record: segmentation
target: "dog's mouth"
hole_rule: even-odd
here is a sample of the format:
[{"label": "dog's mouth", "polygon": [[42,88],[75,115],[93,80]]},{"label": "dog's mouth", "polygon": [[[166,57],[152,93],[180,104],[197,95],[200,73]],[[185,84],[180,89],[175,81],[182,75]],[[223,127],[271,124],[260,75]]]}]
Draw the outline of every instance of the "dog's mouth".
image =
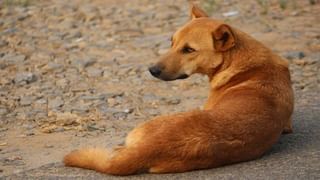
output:
[{"label": "dog's mouth", "polygon": [[157,76],[159,77],[153,76],[164,81],[171,81],[185,79],[189,77],[190,76],[186,74],[182,74],[182,75],[177,76],[179,77],[174,78],[163,76]]},{"label": "dog's mouth", "polygon": [[169,76],[162,72],[162,69],[158,68],[160,67],[154,66],[149,68],[149,73],[150,71],[151,75],[159,79],[166,81],[171,81],[179,79],[185,79],[189,77],[189,75],[185,74],[186,73],[182,74],[181,74],[173,78],[172,76]]},{"label": "dog's mouth", "polygon": [[179,75],[179,76],[175,78],[165,77],[160,77],[162,76],[158,77],[156,78],[158,78],[165,81],[171,81],[185,79],[189,77],[190,76],[186,74],[183,74]]},{"label": "dog's mouth", "polygon": [[171,81],[185,79],[189,77],[190,76],[186,74],[183,74],[179,75],[180,76],[174,78],[162,75],[158,76],[154,76],[153,74],[153,76],[161,80],[166,81]]},{"label": "dog's mouth", "polygon": [[189,75],[185,74],[183,74],[179,76],[178,75],[177,79],[185,79],[189,77]]}]

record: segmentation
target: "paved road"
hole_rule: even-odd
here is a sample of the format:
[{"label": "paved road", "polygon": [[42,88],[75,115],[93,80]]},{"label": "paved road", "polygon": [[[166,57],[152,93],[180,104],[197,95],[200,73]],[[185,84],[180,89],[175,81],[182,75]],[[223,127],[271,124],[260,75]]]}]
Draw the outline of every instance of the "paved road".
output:
[{"label": "paved road", "polygon": [[315,92],[306,98],[303,96],[298,95],[298,100],[294,116],[294,133],[292,134],[282,136],[279,142],[273,147],[271,151],[262,158],[257,160],[214,169],[177,174],[172,174],[158,175],[146,174],[120,178],[112,176],[97,173],[93,171],[65,167],[60,163],[46,165],[42,167],[6,177],[5,179],[291,179],[320,179],[320,104],[319,98]]}]

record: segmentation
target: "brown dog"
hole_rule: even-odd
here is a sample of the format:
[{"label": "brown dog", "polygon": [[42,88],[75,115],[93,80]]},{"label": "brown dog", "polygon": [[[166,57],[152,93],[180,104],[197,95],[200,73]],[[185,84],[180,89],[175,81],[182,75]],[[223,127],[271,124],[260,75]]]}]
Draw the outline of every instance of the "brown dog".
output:
[{"label": "brown dog", "polygon": [[152,75],[163,80],[172,80],[186,78],[192,74],[197,73],[208,75],[211,86],[210,94],[204,109],[167,116],[158,117],[137,127],[128,135],[124,146],[116,149],[111,153],[98,149],[85,149],[74,151],[64,157],[64,165],[91,169],[105,173],[116,175],[127,175],[141,172],[166,173],[183,172],[198,169],[211,168],[233,163],[255,159],[263,155],[278,139],[281,133],[291,133],[291,116],[293,109],[293,93],[290,81],[290,76],[287,63],[263,45],[246,34],[219,21],[208,18],[206,14],[196,6],[192,6],[191,14],[193,19],[176,32],[172,39],[172,47],[167,54],[163,56],[157,64],[149,69]]}]

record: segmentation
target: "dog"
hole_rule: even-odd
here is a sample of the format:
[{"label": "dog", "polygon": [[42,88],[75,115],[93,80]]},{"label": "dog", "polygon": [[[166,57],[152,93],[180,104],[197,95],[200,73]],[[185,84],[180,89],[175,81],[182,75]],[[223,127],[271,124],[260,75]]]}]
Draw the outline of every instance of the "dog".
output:
[{"label": "dog", "polygon": [[270,149],[277,141],[282,133],[292,133],[291,117],[293,110],[293,94],[287,60],[286,61],[256,40],[243,32],[220,21],[209,18],[207,14],[196,5],[191,5],[191,20],[188,22],[173,35],[171,49],[153,66],[148,69],[154,77],[167,81],[186,78],[193,74],[198,73],[208,76],[211,88],[208,99],[203,109],[171,115],[157,117],[140,125],[131,131],[126,138],[125,145],[115,148],[112,152],[102,149],[89,148],[73,151],[64,157],[64,162],[66,166],[78,167],[95,170],[99,172],[115,175],[128,175],[145,172],[154,173],[177,173],[195,170],[213,168],[234,163],[252,160],[260,157]]}]

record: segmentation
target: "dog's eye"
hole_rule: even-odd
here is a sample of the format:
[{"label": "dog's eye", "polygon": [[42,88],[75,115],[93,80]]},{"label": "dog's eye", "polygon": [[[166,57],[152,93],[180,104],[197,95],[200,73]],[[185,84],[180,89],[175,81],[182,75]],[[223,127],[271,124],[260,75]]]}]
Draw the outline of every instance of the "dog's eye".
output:
[{"label": "dog's eye", "polygon": [[191,53],[195,51],[196,50],[188,46],[184,46],[182,50],[181,49],[182,53],[186,54]]}]

